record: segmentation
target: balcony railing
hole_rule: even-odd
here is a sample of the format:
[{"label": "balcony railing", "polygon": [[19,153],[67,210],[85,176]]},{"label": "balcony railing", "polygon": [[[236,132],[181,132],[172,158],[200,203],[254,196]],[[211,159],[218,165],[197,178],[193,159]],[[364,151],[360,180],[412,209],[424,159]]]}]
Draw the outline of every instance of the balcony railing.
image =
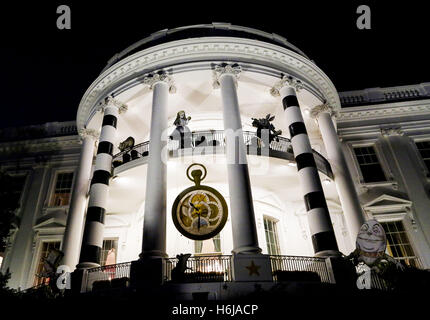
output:
[{"label": "balcony railing", "polygon": [[[192,151],[198,154],[203,154],[224,152],[225,140],[224,131],[220,130],[210,130],[208,131],[199,131],[191,133],[191,146],[184,148],[184,151]],[[149,156],[149,140],[134,146],[132,149],[115,154],[113,158],[113,166],[117,167],[128,162]],[[292,146],[290,140],[284,137],[279,137],[278,141],[272,141],[269,146],[268,156],[294,161],[294,156]],[[329,162],[319,153],[313,150],[314,157],[318,170],[333,179],[333,174]],[[266,152],[258,152],[262,150],[258,148],[251,148],[252,142],[257,140],[256,132],[243,131],[243,135],[248,154],[264,155]],[[178,156],[178,153],[181,149],[177,140],[168,140],[167,145],[170,152],[171,156]]]},{"label": "balcony railing", "polygon": [[[300,273],[292,276],[297,277],[304,277],[299,274],[301,273],[313,273],[318,275],[321,282],[330,283],[329,275],[325,259],[321,258],[314,257],[296,256],[271,256],[271,264],[273,275],[273,281],[282,281],[283,272],[295,272]],[[310,277],[307,275],[308,279]]]},{"label": "balcony railing", "polygon": [[[331,271],[324,258],[301,256],[287,256],[275,255],[270,257],[272,273],[274,282],[309,282],[334,283],[330,276]],[[186,283],[223,282],[228,282],[233,281],[232,268],[232,255],[211,255],[209,256],[192,256],[187,261],[185,274],[177,282]],[[85,283],[85,292],[96,291],[100,291],[108,289],[124,288],[129,286],[131,262],[117,264],[88,269]],[[178,258],[167,258],[164,265],[163,278],[165,283],[176,282],[172,278],[172,272],[178,262]],[[371,289],[384,290],[391,290],[389,283],[382,278],[376,273],[371,271]],[[356,267],[357,278],[370,270],[367,266],[361,264]],[[33,287],[25,291],[37,289],[39,287]]]},{"label": "balcony railing", "polygon": [[356,267],[357,277],[358,277],[362,275],[366,272],[370,272],[370,280],[371,278],[370,284],[370,288],[385,291],[390,290],[390,287],[388,283],[376,273],[364,264],[360,264]]},{"label": "balcony railing", "polygon": [[[212,255],[210,256],[192,256],[187,261],[187,268],[181,282],[229,282],[233,280],[232,271],[232,256],[228,255]],[[319,278],[318,281],[328,283],[330,282],[328,269],[323,258],[292,256],[270,256],[272,272],[274,273],[273,281],[282,281],[278,272],[305,272],[317,274]],[[88,274],[86,280],[86,292],[129,286],[130,270],[131,262],[117,264],[88,269]],[[175,282],[172,278],[172,270],[177,266],[178,258],[167,258],[164,265],[163,276],[165,282]],[[293,276],[297,277],[297,273]]]},{"label": "balcony railing", "polygon": [[111,265],[109,265],[93,268],[88,269],[86,288],[87,292],[97,288],[94,287],[94,284],[102,284],[101,289],[109,288],[115,287],[115,284],[118,283],[118,287],[122,287],[127,286],[130,276],[130,270],[131,262],[127,262]]},{"label": "balcony railing", "polygon": [[[190,257],[187,261],[187,267],[190,268],[186,270],[184,276],[184,282],[227,282],[232,280],[231,256],[225,255],[218,255],[216,256],[198,256]],[[176,258],[170,258],[166,260],[164,276],[165,281],[172,281],[172,271],[176,266],[178,259]]]}]

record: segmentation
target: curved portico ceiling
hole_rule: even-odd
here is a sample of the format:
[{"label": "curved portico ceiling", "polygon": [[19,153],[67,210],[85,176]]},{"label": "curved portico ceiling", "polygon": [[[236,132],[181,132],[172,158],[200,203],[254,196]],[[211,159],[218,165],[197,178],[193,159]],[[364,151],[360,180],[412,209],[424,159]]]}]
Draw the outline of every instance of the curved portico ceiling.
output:
[{"label": "curved portico ceiling", "polygon": [[85,127],[100,107],[100,102],[108,95],[118,95],[134,87],[142,84],[142,77],[149,73],[163,69],[173,74],[177,74],[199,70],[212,70],[215,64],[224,62],[239,63],[242,68],[244,77],[251,73],[261,74],[273,78],[273,85],[283,74],[292,76],[304,83],[302,91],[308,92],[317,97],[320,102],[327,102],[335,108],[340,108],[339,98],[336,90],[330,79],[311,61],[304,56],[287,48],[258,40],[229,37],[204,37],[202,38],[192,38],[164,43],[143,50],[126,57],[105,70],[93,83],[85,93],[80,103],[77,116],[77,126],[79,130]]}]

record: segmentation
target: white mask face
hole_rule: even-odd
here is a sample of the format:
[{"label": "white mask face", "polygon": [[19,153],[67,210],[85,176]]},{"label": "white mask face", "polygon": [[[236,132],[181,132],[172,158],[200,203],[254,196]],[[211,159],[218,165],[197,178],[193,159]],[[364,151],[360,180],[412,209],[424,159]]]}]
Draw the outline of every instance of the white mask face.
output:
[{"label": "white mask face", "polygon": [[362,260],[368,265],[373,263],[379,256],[385,252],[386,248],[386,237],[385,232],[382,226],[378,221],[374,220],[369,220],[362,225],[360,229],[358,236],[357,234],[356,246],[360,251]]}]

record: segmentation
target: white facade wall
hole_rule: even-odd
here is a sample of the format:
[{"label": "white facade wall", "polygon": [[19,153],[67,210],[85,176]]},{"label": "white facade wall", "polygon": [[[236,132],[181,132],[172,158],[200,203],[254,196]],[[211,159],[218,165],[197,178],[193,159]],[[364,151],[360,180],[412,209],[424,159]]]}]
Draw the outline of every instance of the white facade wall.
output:
[{"label": "white facade wall", "polygon": [[[430,268],[430,219],[429,174],[415,146],[415,141],[430,140],[430,99],[401,103],[345,108],[337,119],[337,126],[343,150],[354,179],[361,203],[368,218],[376,218],[381,221],[402,221],[416,254],[426,268]],[[19,172],[27,173],[27,178],[22,194],[21,207],[18,213],[20,220],[19,228],[13,232],[1,266],[3,272],[9,268],[12,275],[9,285],[15,288],[26,288],[32,286],[42,243],[46,241],[61,241],[64,232],[68,207],[50,207],[49,202],[53,191],[56,173],[64,171],[75,171],[79,156],[79,144],[77,135],[71,135],[47,140],[36,140],[27,142],[39,151],[45,142],[45,161],[36,162],[36,157],[30,156],[20,160]],[[313,251],[303,202],[297,191],[294,202],[285,200],[282,193],[270,191],[254,182],[252,186],[259,246],[267,253],[263,219],[266,215],[276,220],[281,255],[313,256]],[[141,250],[144,201],[136,211],[121,215],[108,212],[106,218],[105,239],[118,239],[118,250],[117,263],[136,260]],[[365,145],[374,145],[387,178],[387,182],[368,184],[363,182],[352,148]],[[167,253],[171,258],[180,253],[194,253],[194,242],[177,233],[173,224],[170,211],[174,200],[181,188],[168,189],[167,218]],[[355,247],[350,240],[338,199],[329,199],[328,204],[340,251],[348,255]],[[221,233],[222,254],[230,254],[233,247],[230,217]],[[1,167],[6,170],[17,170],[17,159],[10,155],[1,159]],[[324,147],[320,139],[313,138],[314,147],[324,155]],[[228,186],[222,183],[214,185],[223,195],[228,195]],[[0,149],[5,150],[15,143],[2,141]]]}]

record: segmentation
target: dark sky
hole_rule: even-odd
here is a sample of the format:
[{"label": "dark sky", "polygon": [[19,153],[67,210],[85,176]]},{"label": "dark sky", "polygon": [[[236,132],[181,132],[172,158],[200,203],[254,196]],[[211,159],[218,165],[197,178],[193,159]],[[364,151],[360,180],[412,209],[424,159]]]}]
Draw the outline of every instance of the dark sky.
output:
[{"label": "dark sky", "polygon": [[[0,80],[2,89],[0,127],[5,127],[57,121],[74,120],[79,102],[84,92],[104,67],[109,58],[126,47],[158,30],[192,24],[219,22],[229,22],[280,34],[302,50],[330,77],[339,91],[430,82],[430,62],[428,12],[417,0],[398,3],[381,1],[342,1],[342,5],[327,1],[318,5],[310,1],[231,1],[202,0],[198,2],[157,0],[136,2],[118,1],[90,2],[65,0],[30,4],[19,1],[14,5],[2,3],[0,7],[0,51],[1,63]],[[58,30],[56,26],[56,7],[62,3],[71,7],[72,30]],[[372,16],[372,30],[358,30],[356,26],[357,8],[361,4],[370,5]]]}]

